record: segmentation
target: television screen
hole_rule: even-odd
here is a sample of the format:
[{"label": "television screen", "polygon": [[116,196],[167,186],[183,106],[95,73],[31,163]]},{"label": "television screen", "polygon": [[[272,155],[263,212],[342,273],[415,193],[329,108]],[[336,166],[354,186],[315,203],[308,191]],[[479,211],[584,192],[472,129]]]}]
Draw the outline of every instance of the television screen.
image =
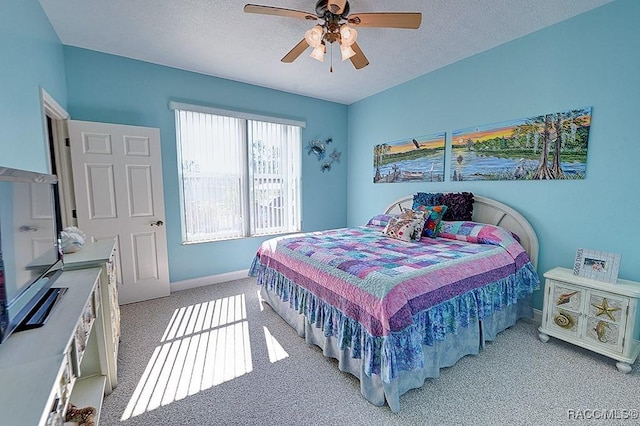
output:
[{"label": "television screen", "polygon": [[62,269],[62,255],[59,249],[59,217],[55,199],[56,179],[54,175],[46,175],[13,169],[0,168],[0,342],[4,341],[22,322],[57,277]]}]

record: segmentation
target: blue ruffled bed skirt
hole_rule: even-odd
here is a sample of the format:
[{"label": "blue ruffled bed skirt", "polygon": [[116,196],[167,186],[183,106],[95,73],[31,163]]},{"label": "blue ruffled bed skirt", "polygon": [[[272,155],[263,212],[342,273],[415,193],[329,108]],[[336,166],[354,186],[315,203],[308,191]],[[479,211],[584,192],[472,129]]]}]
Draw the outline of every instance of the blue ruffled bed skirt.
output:
[{"label": "blue ruffled bed skirt", "polygon": [[[423,386],[427,378],[437,378],[442,368],[453,366],[458,360],[465,356],[478,354],[485,342],[493,340],[497,333],[515,324],[518,318],[531,317],[531,309],[529,298],[520,300],[516,305],[508,306],[482,321],[473,322],[469,327],[461,327],[456,335],[450,335],[445,340],[436,342],[431,346],[423,345],[424,367],[411,371],[401,371],[396,378],[387,383],[383,382],[379,375],[366,375],[363,360],[353,356],[353,351],[349,348],[341,349],[336,339],[331,336],[326,336],[323,330],[308,322],[303,315],[290,308],[289,302],[284,302],[273,292],[262,286],[260,292],[262,298],[309,344],[315,345],[321,348],[324,356],[337,359],[339,370],[352,374],[360,380],[360,392],[365,399],[375,406],[383,406],[387,403],[391,410],[396,413],[400,411],[400,396],[412,389]],[[313,376],[314,372],[309,372],[309,377]]]},{"label": "blue ruffled bed skirt", "polygon": [[[412,325],[399,332],[394,332],[386,336],[372,336],[362,325],[273,269],[264,267],[256,256],[248,274],[257,277],[257,283],[275,295],[296,313],[302,315],[307,323],[322,332],[323,336],[333,338],[339,350],[348,352],[350,357],[361,361],[363,374],[369,377],[378,376],[383,384],[389,384],[403,373],[424,370],[426,366],[425,348],[433,347],[437,342],[444,342],[447,336],[457,336],[471,325],[480,324],[482,320],[491,318],[493,314],[517,305],[520,300],[529,299],[533,291],[539,288],[539,279],[531,263],[527,263],[514,274],[506,278],[468,292],[429,308],[414,315]],[[497,324],[486,331],[495,336],[501,326]],[[479,337],[475,342],[477,349],[484,344]],[[507,322],[516,322],[511,314]],[[515,315],[525,316],[520,312]]]}]

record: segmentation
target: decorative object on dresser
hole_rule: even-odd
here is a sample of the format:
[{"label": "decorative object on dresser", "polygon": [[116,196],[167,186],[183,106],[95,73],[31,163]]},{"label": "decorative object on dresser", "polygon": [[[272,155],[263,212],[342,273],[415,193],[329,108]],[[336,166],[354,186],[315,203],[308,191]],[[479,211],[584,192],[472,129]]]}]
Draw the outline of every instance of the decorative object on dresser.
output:
[{"label": "decorative object on dresser", "polygon": [[640,351],[640,314],[638,307],[640,296],[640,283],[621,279],[613,284],[575,275],[572,270],[565,268],[554,268],[543,275],[546,279],[542,319],[542,323],[539,329],[539,339],[545,343],[552,336],[617,360],[616,366],[621,373],[629,373]]},{"label": "decorative object on dresser", "polygon": [[620,254],[608,253],[601,251],[579,248],[576,253],[574,264],[574,274],[583,277],[615,284],[617,281],[620,263]]},{"label": "decorative object on dresser", "polygon": [[85,243],[86,237],[83,231],[76,227],[67,227],[62,230],[61,235],[62,249],[65,254],[73,253],[81,249]]}]

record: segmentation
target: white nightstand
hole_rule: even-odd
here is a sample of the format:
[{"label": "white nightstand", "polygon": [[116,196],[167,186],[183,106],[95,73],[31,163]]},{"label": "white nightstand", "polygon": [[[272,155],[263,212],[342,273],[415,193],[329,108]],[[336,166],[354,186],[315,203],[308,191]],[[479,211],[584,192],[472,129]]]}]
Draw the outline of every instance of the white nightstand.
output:
[{"label": "white nightstand", "polygon": [[640,283],[621,279],[615,285],[574,275],[572,270],[564,268],[555,268],[543,274],[546,278],[542,322],[539,328],[539,339],[546,343],[550,336],[563,340],[609,357],[618,361],[616,365],[620,372],[628,374],[640,351],[640,314],[638,307],[640,296]]}]

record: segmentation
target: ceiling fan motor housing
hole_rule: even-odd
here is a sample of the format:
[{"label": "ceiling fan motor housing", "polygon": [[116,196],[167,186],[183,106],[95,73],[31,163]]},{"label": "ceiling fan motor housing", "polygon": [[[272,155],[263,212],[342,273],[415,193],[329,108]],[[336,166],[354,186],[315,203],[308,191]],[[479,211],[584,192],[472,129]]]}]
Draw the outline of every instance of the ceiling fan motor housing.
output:
[{"label": "ceiling fan motor housing", "polygon": [[340,21],[346,18],[349,12],[349,3],[345,2],[342,14],[336,14],[331,12],[328,8],[328,0],[319,0],[316,4],[316,13],[319,18],[325,21],[322,26],[325,27],[324,40],[330,43],[339,42],[341,38],[340,33]]},{"label": "ceiling fan motor housing", "polygon": [[344,6],[342,13],[338,15],[331,12],[328,7],[328,0],[319,0],[316,4],[316,15],[320,18],[326,21],[333,19],[337,22],[342,19],[346,19],[349,13],[350,9],[349,2],[347,1]]}]

